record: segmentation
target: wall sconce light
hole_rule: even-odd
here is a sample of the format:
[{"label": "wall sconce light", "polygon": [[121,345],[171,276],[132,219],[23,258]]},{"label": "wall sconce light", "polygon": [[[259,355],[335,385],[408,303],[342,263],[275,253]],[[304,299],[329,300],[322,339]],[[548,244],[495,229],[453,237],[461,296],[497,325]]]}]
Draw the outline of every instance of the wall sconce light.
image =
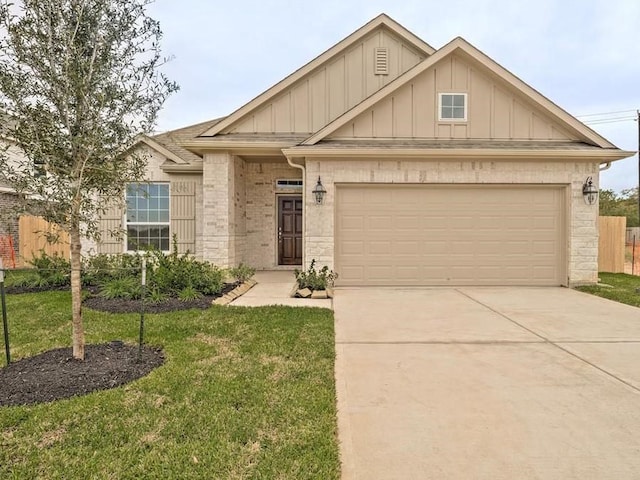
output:
[{"label": "wall sconce light", "polygon": [[586,205],[592,205],[596,203],[598,196],[599,191],[598,191],[597,187],[593,185],[592,176],[588,176],[583,186],[583,194]]},{"label": "wall sconce light", "polygon": [[316,204],[319,205],[323,204],[324,198],[326,194],[326,190],[322,184],[320,176],[319,175],[318,180],[316,185],[312,191],[313,195],[314,195]]}]

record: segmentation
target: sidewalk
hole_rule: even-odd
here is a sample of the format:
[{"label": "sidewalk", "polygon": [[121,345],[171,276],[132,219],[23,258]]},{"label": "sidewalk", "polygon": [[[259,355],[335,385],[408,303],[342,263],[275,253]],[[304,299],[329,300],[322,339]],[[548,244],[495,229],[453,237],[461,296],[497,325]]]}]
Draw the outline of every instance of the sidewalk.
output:
[{"label": "sidewalk", "polygon": [[332,299],[310,299],[294,298],[290,297],[291,292],[295,283],[294,276],[292,271],[258,271],[253,278],[258,282],[251,290],[229,304],[232,306],[244,306],[253,307],[271,305],[281,305],[301,307],[308,307],[333,308]]}]

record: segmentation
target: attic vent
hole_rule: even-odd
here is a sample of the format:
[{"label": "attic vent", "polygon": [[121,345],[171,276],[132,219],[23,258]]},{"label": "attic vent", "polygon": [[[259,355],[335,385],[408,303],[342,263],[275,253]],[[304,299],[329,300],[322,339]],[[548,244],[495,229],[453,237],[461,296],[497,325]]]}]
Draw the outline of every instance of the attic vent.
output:
[{"label": "attic vent", "polygon": [[387,47],[376,47],[374,50],[374,74],[379,75],[389,75],[389,63],[388,59],[389,55],[389,51]]},{"label": "attic vent", "polygon": [[294,189],[292,190],[302,189],[303,181],[294,179],[277,179],[276,182],[276,188],[279,189]]}]

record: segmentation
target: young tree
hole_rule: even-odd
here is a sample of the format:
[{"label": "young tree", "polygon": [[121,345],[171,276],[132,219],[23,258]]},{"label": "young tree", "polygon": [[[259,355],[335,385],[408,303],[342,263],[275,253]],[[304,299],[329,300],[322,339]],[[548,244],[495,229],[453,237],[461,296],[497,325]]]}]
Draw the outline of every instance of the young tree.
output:
[{"label": "young tree", "polygon": [[146,8],[153,0],[23,0],[17,5],[0,0],[0,70],[0,107],[10,120],[4,122],[4,135],[24,152],[23,160],[9,160],[7,155],[0,156],[0,179],[11,186],[23,197],[26,210],[60,226],[70,237],[73,357],[84,360],[84,332],[81,309],[81,237],[98,238],[98,219],[113,199],[123,199],[127,182],[140,180],[147,159],[132,147],[140,134],[149,133],[166,98],[178,88],[158,70],[167,60],[161,56],[159,41],[162,35],[158,22],[147,16]]},{"label": "young tree", "polygon": [[619,194],[611,190],[601,190],[599,199],[600,215],[607,216],[623,216],[627,217],[627,227],[634,227],[639,226],[638,209],[638,187],[634,188],[622,190]]}]

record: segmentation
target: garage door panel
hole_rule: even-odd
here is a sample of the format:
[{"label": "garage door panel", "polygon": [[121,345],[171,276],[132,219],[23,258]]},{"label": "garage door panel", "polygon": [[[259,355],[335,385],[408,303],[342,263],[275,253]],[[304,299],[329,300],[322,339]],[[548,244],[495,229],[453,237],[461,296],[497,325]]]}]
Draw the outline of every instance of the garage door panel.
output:
[{"label": "garage door panel", "polygon": [[559,285],[566,283],[564,186],[426,186],[403,185],[349,186],[338,185],[336,192],[336,269],[339,273],[338,285]]}]

